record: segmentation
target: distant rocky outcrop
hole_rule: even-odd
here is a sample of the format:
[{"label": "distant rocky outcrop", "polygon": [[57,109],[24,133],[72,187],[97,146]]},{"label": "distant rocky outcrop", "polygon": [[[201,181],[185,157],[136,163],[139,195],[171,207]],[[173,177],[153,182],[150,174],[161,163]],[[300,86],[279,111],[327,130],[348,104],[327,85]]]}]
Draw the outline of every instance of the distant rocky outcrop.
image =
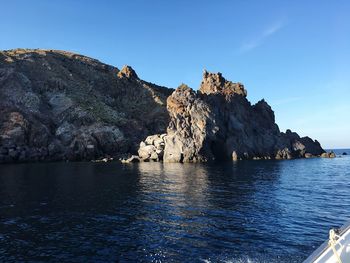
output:
[{"label": "distant rocky outcrop", "polygon": [[219,73],[204,72],[202,83],[198,92],[182,84],[176,91],[141,80],[131,67],[125,66],[121,70],[88,57],[64,51],[31,49],[17,49],[0,52],[0,163],[49,160],[90,160],[109,161],[116,157],[138,152],[138,156],[128,156],[123,162],[152,161],[181,162],[200,162],[217,160],[264,159],[286,159],[319,156],[328,157],[318,142],[290,131],[280,132],[271,108],[263,99],[253,106],[247,99],[247,92],[242,84],[228,81]]},{"label": "distant rocky outcrop", "polygon": [[[274,113],[266,101],[262,100],[253,105],[246,99],[247,93],[242,84],[228,81],[219,73],[215,74],[205,71],[199,91],[197,92],[185,85],[178,87],[167,100],[167,107],[170,117],[170,121],[164,141],[163,162],[203,162],[217,160],[266,159],[287,159],[319,156],[325,152],[320,145],[318,141],[314,141],[308,137],[301,137],[296,133],[288,130],[284,133],[280,131],[275,119]],[[154,146],[147,146],[147,156],[153,156]],[[145,147],[143,143],[139,151],[139,156],[143,159]]]},{"label": "distant rocky outcrop", "polygon": [[63,51],[45,50],[15,49],[17,50],[0,51],[0,162],[32,161],[45,160],[89,160],[117,156],[122,153],[137,151],[139,142],[149,134],[164,133],[169,122],[169,116],[166,109],[166,100],[173,90],[155,85],[140,79],[131,67],[126,66],[121,69],[105,64],[91,58]]}]

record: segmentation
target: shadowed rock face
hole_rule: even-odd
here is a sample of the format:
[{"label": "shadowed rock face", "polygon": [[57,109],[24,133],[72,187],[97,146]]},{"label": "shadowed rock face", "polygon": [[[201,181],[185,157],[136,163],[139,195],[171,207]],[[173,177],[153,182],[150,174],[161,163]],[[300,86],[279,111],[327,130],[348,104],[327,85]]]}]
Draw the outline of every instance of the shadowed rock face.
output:
[{"label": "shadowed rock face", "polygon": [[48,50],[30,50],[18,49],[0,52],[0,162],[47,160],[86,160],[115,155],[137,150],[138,143],[149,134],[164,132],[169,122],[169,118],[166,108],[166,99],[173,90],[158,86],[141,80],[131,67],[126,66],[121,70],[87,57],[67,52]]},{"label": "shadowed rock face", "polygon": [[163,158],[164,162],[191,162],[219,160],[262,159],[286,159],[319,156],[324,152],[319,143],[307,137],[300,138],[298,134],[294,133],[289,130],[285,133],[281,133],[275,121],[274,113],[266,101],[262,100],[252,106],[246,98],[247,93],[242,84],[238,83],[233,83],[224,79],[220,73],[216,74],[204,72],[202,83],[197,93],[185,85],[179,86],[167,100],[167,107],[170,117],[170,122],[167,130],[167,134],[164,138],[165,146]]}]

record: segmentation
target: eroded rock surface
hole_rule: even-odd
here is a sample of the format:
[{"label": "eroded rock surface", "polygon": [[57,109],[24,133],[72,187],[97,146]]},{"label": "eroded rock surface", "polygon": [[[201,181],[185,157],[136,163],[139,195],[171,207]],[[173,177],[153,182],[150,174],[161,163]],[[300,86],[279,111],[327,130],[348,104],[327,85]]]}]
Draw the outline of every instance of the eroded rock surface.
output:
[{"label": "eroded rock surface", "polygon": [[149,83],[140,79],[131,67],[125,66],[120,70],[112,66],[104,64],[94,59],[64,51],[17,49],[18,50],[0,51],[0,162],[30,161],[45,160],[87,160],[104,158],[110,156],[116,156],[120,153],[137,151],[139,142],[149,134],[164,133],[169,122],[169,118],[166,108],[166,99],[171,94],[172,90]]},{"label": "eroded rock surface", "polygon": [[165,143],[164,138],[166,134],[155,134],[157,135],[152,135],[147,137],[145,140],[140,143],[140,148],[139,146],[138,154],[140,158],[141,161],[159,161],[163,159]]},{"label": "eroded rock surface", "polygon": [[263,159],[286,159],[319,156],[325,152],[318,142],[306,137],[301,137],[296,133],[288,130],[284,133],[280,131],[278,126],[275,122],[274,112],[264,99],[253,105],[246,98],[247,92],[242,84],[228,81],[219,73],[209,73],[205,71],[199,91],[196,92],[184,84],[176,89],[167,100],[167,107],[170,117],[170,122],[167,130],[167,134],[164,138],[165,144],[163,160],[167,162],[198,162],[218,160]]}]

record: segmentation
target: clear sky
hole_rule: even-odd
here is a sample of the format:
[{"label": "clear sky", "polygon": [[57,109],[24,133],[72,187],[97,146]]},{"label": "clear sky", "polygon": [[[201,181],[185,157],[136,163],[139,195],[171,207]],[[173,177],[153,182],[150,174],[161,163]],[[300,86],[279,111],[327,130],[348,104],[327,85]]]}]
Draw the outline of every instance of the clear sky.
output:
[{"label": "clear sky", "polygon": [[0,0],[0,49],[25,48],[39,48],[67,50],[90,56],[120,68],[125,64],[131,65],[142,79],[173,88],[184,82],[196,90],[199,86],[203,69],[215,72],[220,71],[229,80],[242,82],[248,91],[248,98],[253,104],[263,97],[267,100],[275,111],[277,122],[282,130],[289,128],[299,133],[319,140],[324,148],[337,148],[350,147],[350,1],[289,1],[285,0],[269,1],[220,0],[216,1],[192,0],[156,0],[112,1],[64,0],[57,1],[41,0]]}]

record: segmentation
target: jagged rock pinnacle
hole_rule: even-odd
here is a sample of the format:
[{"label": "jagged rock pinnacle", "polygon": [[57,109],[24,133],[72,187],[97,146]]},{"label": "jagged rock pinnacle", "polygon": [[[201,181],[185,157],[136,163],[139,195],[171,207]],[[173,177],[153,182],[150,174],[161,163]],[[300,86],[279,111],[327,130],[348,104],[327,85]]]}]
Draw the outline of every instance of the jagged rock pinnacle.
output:
[{"label": "jagged rock pinnacle", "polygon": [[203,77],[199,91],[204,94],[212,94],[219,93],[227,95],[236,94],[237,94],[241,95],[245,97],[247,96],[247,92],[244,88],[243,84],[239,83],[234,83],[225,79],[220,72],[216,73],[211,73],[205,70],[204,69],[203,76]]},{"label": "jagged rock pinnacle", "polygon": [[118,72],[118,77],[123,78],[121,77],[133,78],[137,78],[138,80],[138,76],[135,71],[131,66],[126,65],[121,69],[122,70]]}]

